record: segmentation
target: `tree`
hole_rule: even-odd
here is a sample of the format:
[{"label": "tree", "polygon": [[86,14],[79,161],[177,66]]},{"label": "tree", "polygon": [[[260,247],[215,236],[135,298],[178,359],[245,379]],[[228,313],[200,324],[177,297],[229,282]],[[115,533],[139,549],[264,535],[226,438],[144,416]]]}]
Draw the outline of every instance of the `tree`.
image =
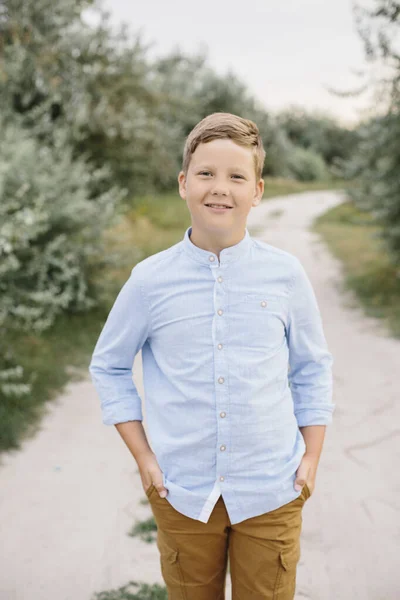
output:
[{"label": "tree", "polygon": [[363,125],[360,129],[360,143],[352,158],[342,164],[342,171],[345,176],[359,180],[359,188],[350,192],[357,206],[372,213],[381,227],[381,238],[395,264],[399,263],[400,255],[400,98],[399,92],[400,70],[400,56],[396,48],[399,41],[400,17],[400,3],[389,0],[377,0],[371,10],[357,8],[358,25],[364,44],[367,57],[371,61],[387,67],[392,75],[388,78],[386,74],[375,84],[383,87],[387,96],[387,106],[386,113],[378,116]]}]

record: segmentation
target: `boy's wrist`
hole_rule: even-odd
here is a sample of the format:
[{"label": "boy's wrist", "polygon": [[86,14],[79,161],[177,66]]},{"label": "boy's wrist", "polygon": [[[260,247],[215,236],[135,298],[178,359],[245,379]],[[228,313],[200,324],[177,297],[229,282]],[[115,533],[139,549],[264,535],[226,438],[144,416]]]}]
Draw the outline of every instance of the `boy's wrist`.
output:
[{"label": "boy's wrist", "polygon": [[135,459],[138,464],[138,465],[144,462],[146,462],[150,459],[154,459],[155,455],[151,448],[148,448],[136,454]]},{"label": "boy's wrist", "polygon": [[309,426],[304,426],[300,428],[305,444],[305,455],[309,461],[316,465],[318,464],[322,450],[326,429],[326,425],[311,425]]},{"label": "boy's wrist", "polygon": [[320,455],[312,452],[305,452],[304,456],[303,454],[303,459],[305,459],[310,466],[314,474],[317,470],[320,458]]},{"label": "boy's wrist", "polygon": [[320,453],[319,452],[307,451],[306,449],[305,453],[305,457],[306,455],[307,457],[318,461],[320,457]]}]

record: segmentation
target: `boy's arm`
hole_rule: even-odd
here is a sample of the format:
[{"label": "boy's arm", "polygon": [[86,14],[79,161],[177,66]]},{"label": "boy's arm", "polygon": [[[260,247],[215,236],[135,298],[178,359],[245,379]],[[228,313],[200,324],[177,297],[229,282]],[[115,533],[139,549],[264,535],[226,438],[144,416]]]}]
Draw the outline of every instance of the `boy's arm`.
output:
[{"label": "boy's arm", "polygon": [[297,470],[294,485],[295,488],[298,492],[306,482],[312,495],[313,493],[318,465],[323,445],[325,435],[326,425],[312,425],[310,426],[299,427],[306,445],[306,451]]},{"label": "boy's arm", "polygon": [[306,451],[301,464],[298,469],[295,488],[300,489],[297,484],[302,486],[306,481],[312,493],[319,459],[322,449],[327,424],[331,423],[335,405],[332,401],[332,370],[333,358],[328,349],[324,334],[321,316],[316,297],[309,279],[300,261],[296,260],[296,272],[292,281],[289,302],[287,336],[289,352],[289,365],[290,369],[288,375],[294,406],[295,415],[306,446]]},{"label": "boy's arm", "polygon": [[[296,270],[292,281],[289,298],[287,330],[287,337],[289,353],[289,369],[288,378],[294,405],[294,412],[300,428],[315,425],[326,425],[331,423],[335,405],[332,401],[332,370],[333,358],[328,349],[323,329],[321,316],[316,297],[309,279],[300,261],[296,259]],[[312,450],[313,454],[319,453],[314,441]]]},{"label": "boy's arm", "polygon": [[150,327],[150,319],[147,303],[138,273],[137,266],[132,269],[130,276],[121,289],[108,316],[94,349],[89,367],[91,378],[100,398],[103,423],[109,425],[136,420],[143,421],[141,399],[132,378],[132,370],[135,356],[142,347],[147,339]]},{"label": "boy's arm", "polygon": [[135,357],[147,339],[151,328],[150,313],[145,294],[136,266],[132,270],[129,278],[120,291],[108,316],[94,350],[89,368],[92,379],[100,398],[104,425],[114,425],[138,464],[144,490],[154,483],[160,495],[167,492],[163,485],[162,471],[148,442],[142,423],[143,418],[141,400],[132,378],[132,370]]}]

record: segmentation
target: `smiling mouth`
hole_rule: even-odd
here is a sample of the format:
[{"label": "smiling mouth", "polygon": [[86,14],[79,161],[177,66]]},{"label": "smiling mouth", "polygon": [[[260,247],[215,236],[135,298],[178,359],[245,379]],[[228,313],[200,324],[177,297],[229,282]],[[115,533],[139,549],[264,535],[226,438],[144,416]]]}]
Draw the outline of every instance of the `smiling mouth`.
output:
[{"label": "smiling mouth", "polygon": [[221,210],[231,209],[234,208],[228,205],[214,204],[209,203],[204,205],[208,207],[214,209]]}]

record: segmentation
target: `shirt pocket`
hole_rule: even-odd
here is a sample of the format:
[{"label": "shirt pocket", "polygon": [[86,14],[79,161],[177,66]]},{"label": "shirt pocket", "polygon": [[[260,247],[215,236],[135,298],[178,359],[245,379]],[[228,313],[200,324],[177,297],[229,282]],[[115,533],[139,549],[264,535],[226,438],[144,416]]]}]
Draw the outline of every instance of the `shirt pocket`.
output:
[{"label": "shirt pocket", "polygon": [[231,342],[239,347],[244,346],[268,351],[270,353],[280,348],[286,341],[286,329],[285,325],[286,303],[286,297],[265,293],[259,292],[246,294],[232,299],[228,308],[230,315],[230,332]]}]

